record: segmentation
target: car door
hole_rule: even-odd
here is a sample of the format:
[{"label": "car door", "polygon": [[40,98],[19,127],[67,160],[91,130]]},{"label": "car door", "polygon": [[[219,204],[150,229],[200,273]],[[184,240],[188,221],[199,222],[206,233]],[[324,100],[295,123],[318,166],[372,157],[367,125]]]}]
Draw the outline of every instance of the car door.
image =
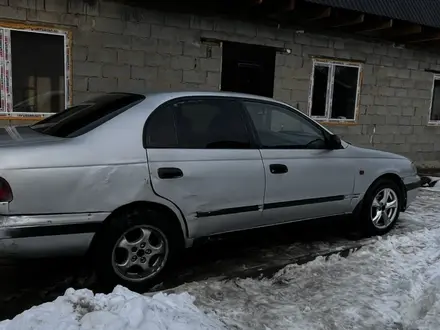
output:
[{"label": "car door", "polygon": [[329,150],[325,141],[325,136],[322,128],[304,115],[292,108],[276,103],[249,100],[243,102],[255,129],[259,142],[265,170],[266,184],[263,217],[267,223],[277,223],[349,213],[354,183],[354,162],[348,157],[345,149]]},{"label": "car door", "polygon": [[245,113],[238,101],[222,97],[187,97],[167,102],[154,111],[147,122],[145,134],[148,162],[152,186],[156,194],[169,200],[179,208],[187,220],[190,237],[197,237],[237,230],[260,225],[262,220],[262,210],[264,191],[264,168],[259,150],[252,143],[249,127],[245,120]]}]

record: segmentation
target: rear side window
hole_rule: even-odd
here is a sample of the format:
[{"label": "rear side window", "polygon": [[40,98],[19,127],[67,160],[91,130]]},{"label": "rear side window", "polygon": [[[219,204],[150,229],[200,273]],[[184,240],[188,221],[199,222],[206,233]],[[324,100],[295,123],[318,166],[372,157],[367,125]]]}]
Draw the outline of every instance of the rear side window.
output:
[{"label": "rear side window", "polygon": [[233,100],[223,99],[199,99],[194,98],[173,103],[158,109],[151,116],[147,124],[147,147],[154,148],[167,148],[174,147],[188,149],[243,149],[250,148],[251,143],[244,119],[242,109],[239,103]]},{"label": "rear side window", "polygon": [[89,100],[80,104],[76,105],[61,112],[51,116],[29,127],[43,134],[65,138],[72,138],[86,133],[101,125],[145,99],[143,95],[123,93],[110,93]]},{"label": "rear side window", "polygon": [[176,148],[178,145],[177,140],[177,136],[175,127],[174,118],[173,108],[170,104],[170,106],[162,107],[154,111],[150,116],[147,122],[146,133],[147,131],[146,140],[146,145],[150,148]]}]

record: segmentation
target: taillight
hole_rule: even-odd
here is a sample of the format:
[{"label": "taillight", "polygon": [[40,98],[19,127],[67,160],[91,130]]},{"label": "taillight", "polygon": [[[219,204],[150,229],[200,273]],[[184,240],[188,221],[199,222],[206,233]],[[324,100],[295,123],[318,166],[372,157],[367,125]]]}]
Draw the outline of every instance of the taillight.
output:
[{"label": "taillight", "polygon": [[10,202],[13,200],[13,196],[11,188],[9,184],[4,178],[0,177],[0,202]]}]

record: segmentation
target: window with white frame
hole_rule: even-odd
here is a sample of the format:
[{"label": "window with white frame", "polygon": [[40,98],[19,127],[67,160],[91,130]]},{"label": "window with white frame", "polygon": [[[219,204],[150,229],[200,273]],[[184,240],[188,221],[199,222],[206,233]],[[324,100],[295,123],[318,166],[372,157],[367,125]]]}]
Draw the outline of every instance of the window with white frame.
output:
[{"label": "window with white frame", "polygon": [[440,75],[434,75],[432,91],[432,97],[430,110],[429,121],[433,123],[436,123],[440,124]]},{"label": "window with white frame", "polygon": [[361,64],[350,63],[335,61],[324,61],[314,60],[309,99],[309,115],[313,118],[326,121],[355,121],[357,113],[359,93],[360,89]]},{"label": "window with white frame", "polygon": [[30,29],[3,27],[0,23],[0,94],[1,98],[0,109],[0,117],[6,116],[11,117],[43,117],[60,111],[66,108],[70,102],[69,84],[70,86],[69,72],[70,50],[67,39],[68,35],[66,31],[38,28],[28,28]]}]

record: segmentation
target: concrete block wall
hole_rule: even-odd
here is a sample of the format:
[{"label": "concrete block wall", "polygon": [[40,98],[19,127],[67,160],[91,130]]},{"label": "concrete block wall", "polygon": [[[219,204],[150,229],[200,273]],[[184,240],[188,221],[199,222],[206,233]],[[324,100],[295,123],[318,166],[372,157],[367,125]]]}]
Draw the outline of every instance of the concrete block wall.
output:
[{"label": "concrete block wall", "polygon": [[375,125],[374,147],[406,155],[420,163],[440,160],[440,127],[427,126],[433,75],[424,69],[440,70],[440,57],[425,52],[395,48],[389,44],[311,34],[293,30],[252,24],[240,21],[152,11],[127,6],[113,2],[103,1],[93,6],[77,0],[0,0],[0,20],[9,20],[41,25],[58,26],[71,29],[73,33],[73,86],[75,103],[93,95],[111,91],[143,92],[165,90],[218,90],[220,86],[222,53],[220,45],[200,44],[201,37],[288,48],[292,51],[290,55],[277,54],[275,76],[274,97],[291,104],[306,113],[313,56],[331,57],[364,62],[361,91],[359,120],[356,125],[330,125],[330,129],[355,145],[370,146],[370,136]]}]

